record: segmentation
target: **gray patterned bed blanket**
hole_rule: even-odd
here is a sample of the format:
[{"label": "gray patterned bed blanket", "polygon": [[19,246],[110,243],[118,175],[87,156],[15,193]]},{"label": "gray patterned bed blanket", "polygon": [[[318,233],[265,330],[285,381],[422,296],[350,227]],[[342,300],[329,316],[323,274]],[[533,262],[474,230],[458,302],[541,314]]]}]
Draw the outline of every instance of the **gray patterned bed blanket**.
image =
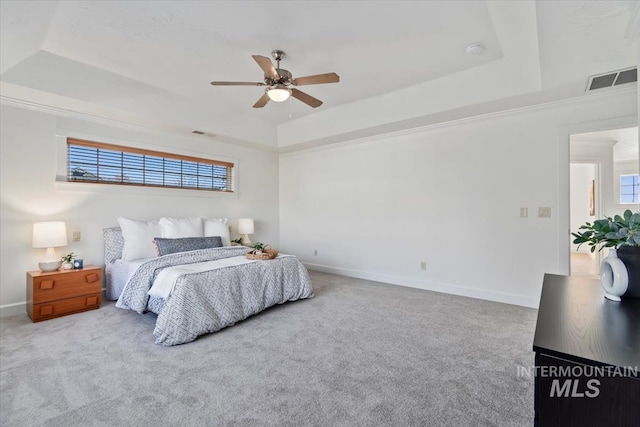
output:
[{"label": "gray patterned bed blanket", "polygon": [[[200,335],[217,331],[233,324],[276,304],[313,297],[312,285],[305,267],[294,257],[284,257],[266,261],[261,261],[180,276],[177,280],[173,292],[162,304],[153,304],[158,315],[154,332],[156,343],[168,346],[191,342]],[[242,255],[249,251],[246,247],[223,247],[166,255],[143,263],[130,278],[115,306],[143,313],[148,309],[149,297],[147,293],[153,284],[156,276],[164,269],[173,266],[215,260]]]}]

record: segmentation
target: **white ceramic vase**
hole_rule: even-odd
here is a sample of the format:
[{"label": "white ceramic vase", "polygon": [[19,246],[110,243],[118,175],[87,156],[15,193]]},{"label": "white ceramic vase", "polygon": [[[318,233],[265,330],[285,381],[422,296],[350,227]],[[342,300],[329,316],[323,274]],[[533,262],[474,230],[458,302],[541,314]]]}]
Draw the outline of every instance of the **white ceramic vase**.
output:
[{"label": "white ceramic vase", "polygon": [[600,268],[600,272],[601,284],[605,292],[605,298],[615,301],[621,301],[621,296],[627,291],[629,280],[627,268],[623,262],[618,258],[616,249],[610,249],[609,254],[602,262]]}]

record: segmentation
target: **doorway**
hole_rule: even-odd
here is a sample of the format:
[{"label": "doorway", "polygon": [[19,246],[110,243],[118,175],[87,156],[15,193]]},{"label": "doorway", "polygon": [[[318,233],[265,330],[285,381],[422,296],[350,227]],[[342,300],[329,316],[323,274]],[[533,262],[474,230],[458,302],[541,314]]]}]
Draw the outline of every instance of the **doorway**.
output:
[{"label": "doorway", "polygon": [[[577,231],[582,224],[606,217],[621,216],[626,209],[637,210],[638,205],[627,205],[621,196],[620,185],[621,176],[639,173],[639,155],[638,126],[576,134],[571,134],[569,140],[570,155],[569,186],[569,215],[571,232]],[[569,247],[570,251],[570,274],[574,275],[598,277],[599,266],[603,258],[609,254],[607,250],[591,253],[590,248],[584,245],[578,249],[571,236]]]},{"label": "doorway", "polygon": [[[592,223],[596,219],[600,217],[600,163],[577,163],[570,163],[570,229],[574,232],[578,231],[580,226],[588,222]],[[571,249],[570,260],[570,267],[571,275],[597,277],[599,273],[600,258],[598,253],[591,252],[589,246],[585,245],[579,246],[573,243],[574,238],[570,235],[570,245]]]}]

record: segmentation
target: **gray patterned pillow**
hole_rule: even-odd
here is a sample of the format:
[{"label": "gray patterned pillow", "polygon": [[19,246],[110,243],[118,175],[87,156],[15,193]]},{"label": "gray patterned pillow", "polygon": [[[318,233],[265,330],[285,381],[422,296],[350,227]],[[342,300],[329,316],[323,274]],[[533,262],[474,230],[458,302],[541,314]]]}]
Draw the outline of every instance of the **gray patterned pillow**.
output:
[{"label": "gray patterned pillow", "polygon": [[172,238],[155,238],[154,241],[159,256],[180,252],[184,252],[202,249],[221,247],[223,246],[220,236],[214,236],[210,237],[204,237]]}]

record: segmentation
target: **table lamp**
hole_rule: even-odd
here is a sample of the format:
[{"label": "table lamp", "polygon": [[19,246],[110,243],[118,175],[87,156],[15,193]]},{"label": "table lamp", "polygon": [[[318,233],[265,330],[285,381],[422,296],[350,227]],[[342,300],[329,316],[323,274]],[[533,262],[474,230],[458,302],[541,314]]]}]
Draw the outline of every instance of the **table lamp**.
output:
[{"label": "table lamp", "polygon": [[62,263],[60,258],[56,254],[54,248],[57,247],[67,246],[67,241],[66,224],[61,221],[51,221],[47,222],[37,222],[33,224],[33,233],[32,246],[35,248],[46,248],[45,259],[38,264],[41,271],[46,272],[55,271],[59,269]]},{"label": "table lamp", "polygon": [[251,246],[251,242],[247,234],[254,234],[254,220],[250,218],[240,218],[238,221],[238,233],[243,235],[242,240],[242,245],[247,246]]}]

